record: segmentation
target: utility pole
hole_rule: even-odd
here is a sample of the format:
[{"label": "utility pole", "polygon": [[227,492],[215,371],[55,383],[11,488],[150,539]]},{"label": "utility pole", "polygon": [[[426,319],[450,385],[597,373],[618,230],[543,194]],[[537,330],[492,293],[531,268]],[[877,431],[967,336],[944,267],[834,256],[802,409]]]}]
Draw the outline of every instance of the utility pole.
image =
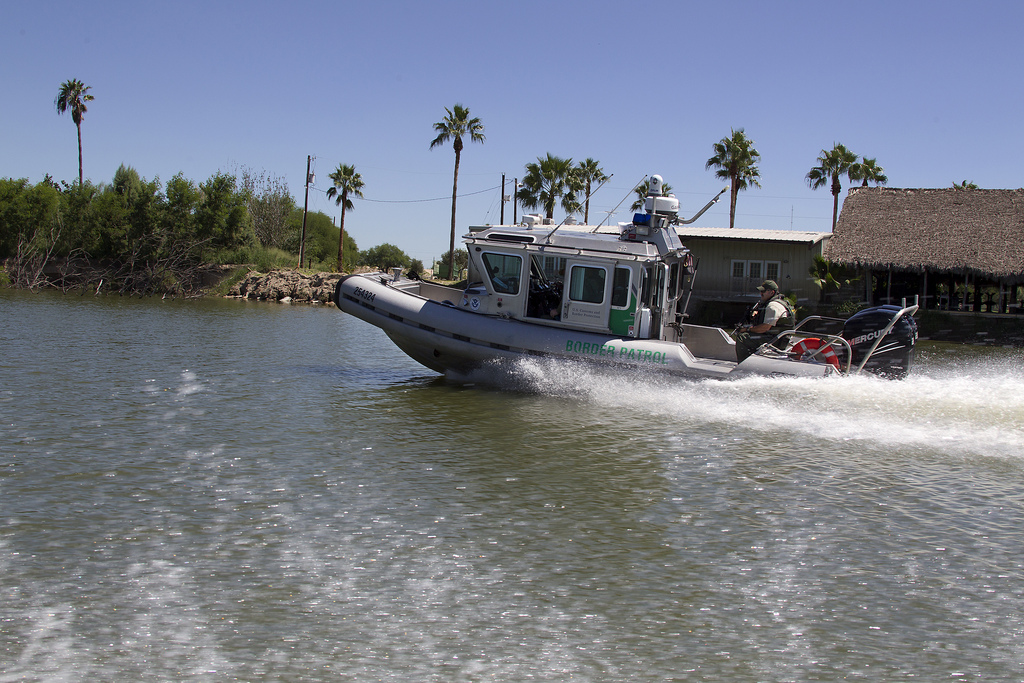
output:
[{"label": "utility pole", "polygon": [[504,190],[506,185],[504,172],[502,175],[502,179],[500,195],[501,201],[500,220],[499,225],[504,225],[504,206],[506,199],[504,194]]},{"label": "utility pole", "polygon": [[300,242],[299,257],[299,268],[302,269],[304,262],[304,247],[306,232],[306,216],[308,209],[308,196],[310,180],[311,159],[311,155],[307,155],[307,165],[305,191],[304,209],[303,214]]},{"label": "utility pole", "polygon": [[512,196],[513,206],[513,225],[517,224],[517,202],[518,180],[516,177],[513,182],[513,192]]}]

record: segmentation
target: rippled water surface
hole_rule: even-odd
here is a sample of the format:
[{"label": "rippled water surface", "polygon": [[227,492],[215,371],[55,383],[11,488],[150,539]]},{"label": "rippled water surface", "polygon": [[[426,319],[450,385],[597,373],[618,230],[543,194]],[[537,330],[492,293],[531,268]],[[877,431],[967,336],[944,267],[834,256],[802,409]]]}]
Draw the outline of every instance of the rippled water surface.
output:
[{"label": "rippled water surface", "polygon": [[574,365],[523,363],[509,379],[453,384],[408,360],[378,330],[328,307],[299,307],[220,300],[188,302],[0,292],[0,681],[648,681],[1021,680],[1024,667],[1024,376],[1021,350],[922,345],[915,374],[906,381],[748,379],[730,382],[693,382],[598,372]]}]

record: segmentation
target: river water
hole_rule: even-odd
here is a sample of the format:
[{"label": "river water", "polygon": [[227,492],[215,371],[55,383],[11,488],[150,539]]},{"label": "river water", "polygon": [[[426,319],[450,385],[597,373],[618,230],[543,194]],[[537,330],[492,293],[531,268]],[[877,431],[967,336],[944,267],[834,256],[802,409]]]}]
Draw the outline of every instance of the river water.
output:
[{"label": "river water", "polygon": [[955,680],[1020,681],[1024,675],[1024,368],[1021,350],[922,345],[915,373],[907,381],[759,379],[695,382],[605,373],[573,365],[523,363],[511,379],[466,385],[447,381],[406,358],[377,330],[332,308],[217,300],[185,302],[2,291],[0,300],[0,681],[918,681]]}]

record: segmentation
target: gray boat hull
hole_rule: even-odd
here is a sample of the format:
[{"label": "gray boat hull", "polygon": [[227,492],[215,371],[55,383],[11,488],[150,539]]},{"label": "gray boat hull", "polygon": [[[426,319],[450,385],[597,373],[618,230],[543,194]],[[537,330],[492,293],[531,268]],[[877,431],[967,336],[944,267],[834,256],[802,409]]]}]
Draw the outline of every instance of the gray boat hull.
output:
[{"label": "gray boat hull", "polygon": [[[592,362],[625,368],[640,368],[652,372],[701,378],[722,378],[749,374],[821,377],[835,373],[831,365],[796,361],[783,357],[751,356],[742,362],[695,355],[686,344],[652,339],[632,339],[504,317],[479,314],[460,307],[454,302],[437,301],[413,293],[418,283],[407,281],[404,286],[391,282],[387,275],[348,275],[337,284],[335,303],[339,309],[382,329],[401,350],[424,366],[441,373],[469,374],[495,361],[540,357]],[[729,348],[734,344],[721,329],[691,326],[696,336],[720,335],[715,344]]]}]

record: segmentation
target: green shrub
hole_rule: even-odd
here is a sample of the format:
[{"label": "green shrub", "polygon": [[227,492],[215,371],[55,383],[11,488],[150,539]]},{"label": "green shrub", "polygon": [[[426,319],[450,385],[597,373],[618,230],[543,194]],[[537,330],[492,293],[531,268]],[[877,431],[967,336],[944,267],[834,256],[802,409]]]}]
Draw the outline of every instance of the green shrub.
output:
[{"label": "green shrub", "polygon": [[836,313],[847,317],[857,312],[866,306],[863,303],[855,300],[845,300],[836,305]]},{"label": "green shrub", "polygon": [[277,269],[295,268],[297,261],[297,257],[287,251],[272,247],[264,247],[257,244],[228,250],[220,250],[212,254],[209,262],[217,265],[250,264],[262,273]]}]

